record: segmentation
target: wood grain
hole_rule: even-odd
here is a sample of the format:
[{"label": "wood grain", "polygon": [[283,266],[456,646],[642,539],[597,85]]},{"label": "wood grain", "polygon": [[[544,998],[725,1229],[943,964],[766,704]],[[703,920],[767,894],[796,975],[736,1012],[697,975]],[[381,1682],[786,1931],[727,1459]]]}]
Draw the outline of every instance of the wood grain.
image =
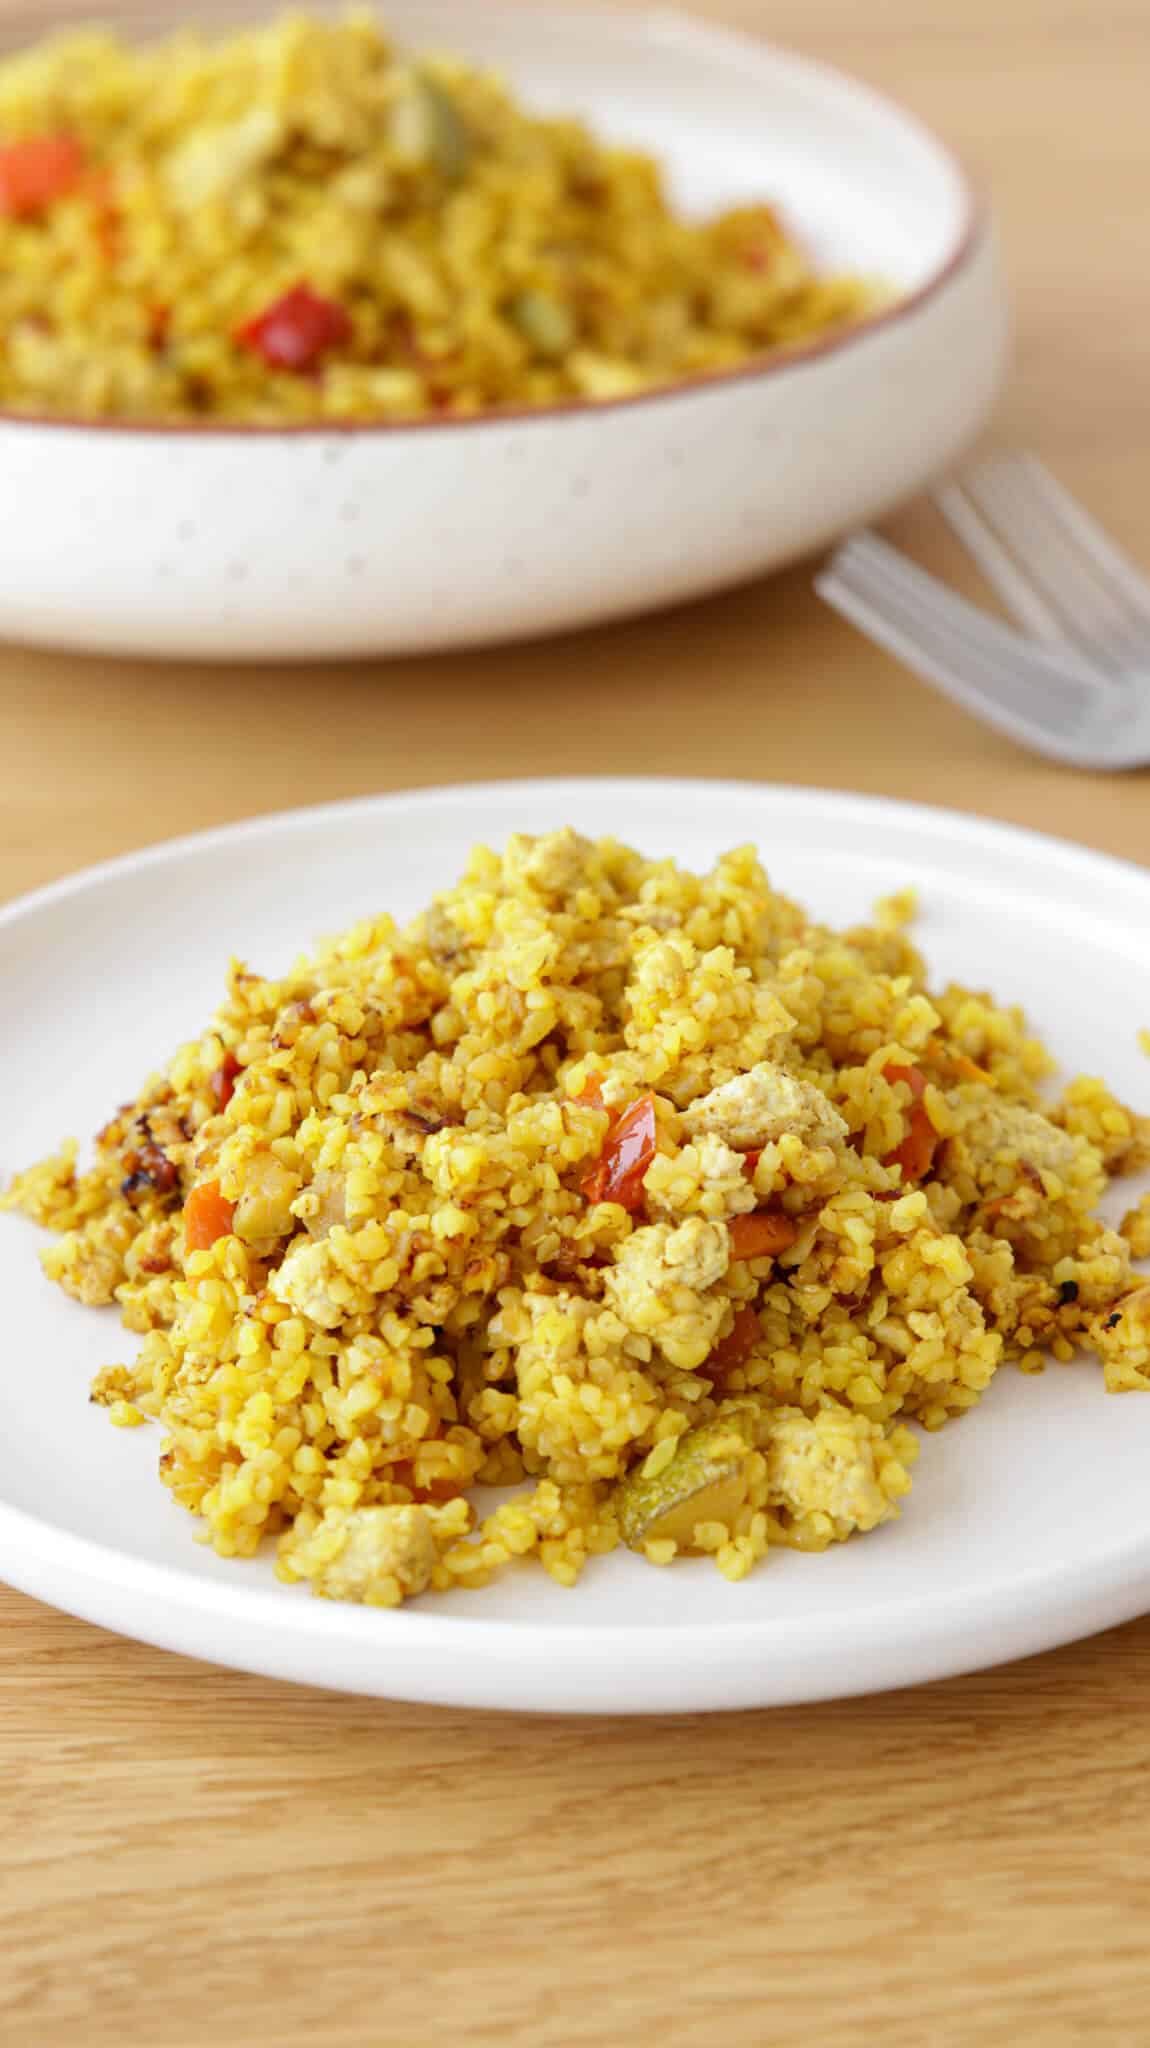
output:
[{"label": "wood grain", "polygon": [[[755,2048],[804,2040],[828,2048],[1146,2042],[1150,1887],[1150,1622],[990,1675],[864,1702],[707,1720],[583,1723],[420,1711],[283,1688],[163,1656],[0,1592],[0,2037],[7,2048],[190,2048],[207,2040],[312,2048],[432,2048],[458,2042],[554,2048]],[[672,615],[544,646],[330,670],[220,672],[0,651],[0,896],[168,833],[310,800],[476,776],[615,769],[752,775],[946,801],[1150,861],[1150,777],[1074,777],[1024,756],[951,710],[819,609],[805,570]],[[1018,357],[998,432],[1037,445],[1129,545],[1150,562],[1150,506],[1144,447],[1150,307],[1150,148],[1145,113],[1150,17],[1142,0],[954,0],[730,0],[725,14],[851,67],[943,127],[994,190],[1018,304]],[[895,529],[926,560],[959,568],[928,510],[913,507]],[[0,0],[0,16],[32,13],[26,0]]]}]

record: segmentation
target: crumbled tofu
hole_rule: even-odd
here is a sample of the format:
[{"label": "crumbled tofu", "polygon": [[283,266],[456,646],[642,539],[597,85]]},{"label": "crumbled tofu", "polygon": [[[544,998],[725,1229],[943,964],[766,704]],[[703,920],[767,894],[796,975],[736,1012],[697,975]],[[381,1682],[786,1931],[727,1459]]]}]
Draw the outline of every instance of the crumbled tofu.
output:
[{"label": "crumbled tofu", "polygon": [[660,1256],[661,1263],[670,1281],[702,1291],[713,1285],[726,1272],[729,1261],[729,1237],[718,1224],[697,1218],[691,1218],[666,1234]]},{"label": "crumbled tofu", "polygon": [[640,1228],[620,1245],[614,1266],[604,1276],[606,1294],[624,1323],[636,1333],[650,1336],[669,1363],[681,1371],[695,1371],[707,1358],[716,1340],[726,1306],[725,1297],[708,1292],[725,1275],[729,1262],[729,1235],[725,1224],[691,1216],[675,1229],[661,1223]]},{"label": "crumbled tofu", "polygon": [[695,1101],[684,1113],[683,1124],[689,1135],[713,1132],[740,1151],[760,1147],[787,1134],[795,1134],[810,1145],[826,1145],[845,1138],[848,1130],[844,1120],[818,1087],[793,1076],[772,1062],[762,1062]]},{"label": "crumbled tofu", "polygon": [[292,1214],[303,1223],[310,1237],[318,1241],[327,1236],[334,1227],[347,1224],[347,1197],[346,1174],[325,1171],[317,1174],[308,1188],[292,1205]]},{"label": "crumbled tofu", "polygon": [[309,1240],[293,1245],[269,1280],[269,1290],[274,1298],[300,1313],[322,1328],[333,1329],[343,1321],[348,1313],[348,1304],[333,1292],[331,1284],[335,1274],[326,1240],[314,1242]]},{"label": "crumbled tofu", "polygon": [[509,881],[526,885],[535,893],[548,897],[561,897],[578,887],[585,878],[590,842],[569,827],[537,837],[520,833],[511,837],[504,852],[504,866]]},{"label": "crumbled tofu", "polygon": [[840,1540],[855,1530],[869,1530],[897,1515],[899,1498],[910,1486],[904,1466],[890,1451],[881,1428],[857,1413],[829,1408],[811,1417],[797,1409],[783,1409],[771,1418],[762,1446],[767,1460],[768,1500],[797,1517],[826,1516],[834,1523],[834,1534]]},{"label": "crumbled tofu", "polygon": [[1064,1176],[1073,1164],[1079,1149],[1075,1139],[1038,1111],[1022,1105],[993,1100],[983,1105],[962,1126],[962,1137],[976,1161],[988,1163],[1004,1150],[1016,1153],[1040,1171],[1046,1170]]},{"label": "crumbled tofu", "polygon": [[282,144],[284,131],[280,116],[269,108],[254,108],[232,123],[207,129],[197,129],[168,159],[164,180],[175,205],[190,212],[234,190],[237,185],[276,154]]},{"label": "crumbled tofu", "polygon": [[347,1510],[330,1508],[312,1534],[282,1552],[292,1572],[311,1581],[316,1591],[332,1599],[391,1605],[427,1590],[437,1558],[431,1518],[421,1506],[392,1504]]}]

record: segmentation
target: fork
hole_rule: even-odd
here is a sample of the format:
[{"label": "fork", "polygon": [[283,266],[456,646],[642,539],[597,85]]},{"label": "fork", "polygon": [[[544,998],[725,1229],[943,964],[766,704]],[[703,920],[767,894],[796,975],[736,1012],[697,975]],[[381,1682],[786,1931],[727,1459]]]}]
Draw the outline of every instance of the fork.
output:
[{"label": "fork", "polygon": [[1035,457],[1022,454],[991,459],[935,493],[935,502],[1020,624],[1034,637],[1048,644],[1070,643],[1105,674],[1120,676],[1150,665],[1150,583]]},{"label": "fork", "polygon": [[820,595],[868,635],[940,687],[945,694],[1012,738],[1065,765],[1113,771],[1150,764],[1150,585],[1034,457],[998,458],[938,492],[939,507],[1030,639],[984,614],[876,536],[865,533],[846,543],[815,582]]}]

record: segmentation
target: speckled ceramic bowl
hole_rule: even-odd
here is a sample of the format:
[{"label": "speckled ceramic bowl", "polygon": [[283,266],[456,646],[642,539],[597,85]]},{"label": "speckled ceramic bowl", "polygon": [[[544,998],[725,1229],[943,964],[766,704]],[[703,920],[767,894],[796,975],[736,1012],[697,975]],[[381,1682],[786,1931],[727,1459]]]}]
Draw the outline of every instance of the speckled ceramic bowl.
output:
[{"label": "speckled ceramic bowl", "polygon": [[823,262],[884,274],[902,293],[897,305],[866,325],[777,362],[613,404],[482,420],[302,429],[156,428],[0,419],[0,464],[7,510],[0,549],[0,635],[29,642],[155,655],[254,659],[383,654],[510,639],[639,611],[733,584],[816,548],[910,494],[961,449],[984,419],[1002,374],[1005,316],[990,227],[955,159],[913,119],[847,78],[752,40],[665,13],[625,17],[448,0],[398,0],[386,17],[411,42],[453,49],[498,68],[533,105],[582,112],[604,133],[651,147],[668,166],[676,199],[692,208],[771,196]]}]

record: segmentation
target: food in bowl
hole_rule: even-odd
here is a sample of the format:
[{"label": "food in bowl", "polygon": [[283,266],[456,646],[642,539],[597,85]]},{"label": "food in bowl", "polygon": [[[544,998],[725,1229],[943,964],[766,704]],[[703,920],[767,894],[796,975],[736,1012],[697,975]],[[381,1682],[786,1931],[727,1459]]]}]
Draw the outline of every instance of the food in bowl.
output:
[{"label": "food in bowl", "polygon": [[[814,1552],[892,1521],[908,1491],[919,1438],[971,1410],[1007,1359],[1026,1371],[1092,1354],[1112,1391],[1150,1386],[1150,1289],[1133,1262],[1150,1252],[1148,1204],[1111,1228],[1096,1209],[1109,1180],[1150,1163],[1150,1124],[1090,1077],[1043,1096],[1053,1063],[1019,1011],[953,984],[934,991],[906,931],[910,899],[880,903],[869,926],[832,931],[771,886],[751,848],[736,849],[701,877],[623,846],[562,831],[474,853],[464,877],[401,931],[386,915],[354,926],[276,979],[234,964],[223,1008],[98,1134],[94,1166],[81,1172],[74,1144],[18,1178],[4,1200],[60,1233],[43,1257],[48,1274],[82,1304],[114,1305],[143,1340],[136,1362],[102,1370],[92,1392],[118,1424],[161,1423],[160,1476],[221,1554],[246,1556],[274,1538],[280,1575],[330,1597],[390,1606],[428,1590],[481,1585],[520,1558],[572,1585],[589,1559],[625,1543],[656,1566],[705,1552],[735,1581],[784,1545]],[[483,1485],[516,1489],[484,1513],[472,1496]]]},{"label": "food in bowl", "polygon": [[651,157],[598,140],[576,121],[532,116],[492,78],[448,57],[409,58],[396,51],[371,12],[328,22],[297,16],[210,42],[185,33],[149,46],[90,30],[50,39],[0,64],[0,409],[39,416],[265,424],[428,418],[613,399],[743,364],[865,318],[883,296],[870,279],[818,273],[768,204],[742,206],[700,223],[676,216]]}]

